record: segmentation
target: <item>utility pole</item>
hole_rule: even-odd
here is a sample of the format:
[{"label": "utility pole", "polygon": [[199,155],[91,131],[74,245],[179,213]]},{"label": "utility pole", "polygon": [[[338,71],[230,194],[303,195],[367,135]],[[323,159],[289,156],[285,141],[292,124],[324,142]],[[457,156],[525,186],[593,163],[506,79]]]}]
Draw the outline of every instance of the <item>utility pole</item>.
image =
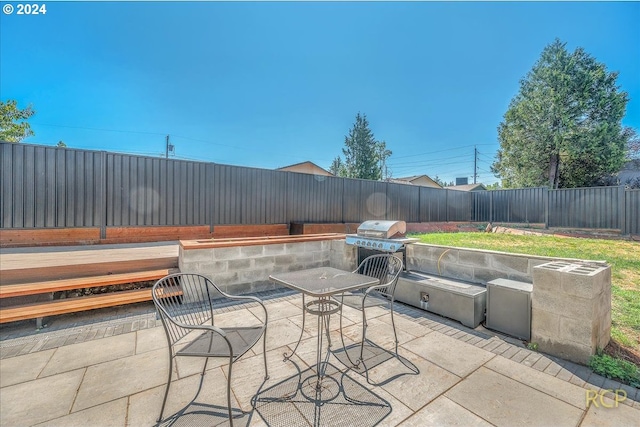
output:
[{"label": "utility pole", "polygon": [[476,184],[477,176],[477,159],[478,153],[477,148],[478,147],[474,146],[474,179],[473,183]]},{"label": "utility pole", "polygon": [[169,140],[170,136],[168,134],[166,137],[166,145],[165,158],[167,158],[168,160],[169,152],[175,153],[174,152],[175,147],[171,144],[170,144]]}]

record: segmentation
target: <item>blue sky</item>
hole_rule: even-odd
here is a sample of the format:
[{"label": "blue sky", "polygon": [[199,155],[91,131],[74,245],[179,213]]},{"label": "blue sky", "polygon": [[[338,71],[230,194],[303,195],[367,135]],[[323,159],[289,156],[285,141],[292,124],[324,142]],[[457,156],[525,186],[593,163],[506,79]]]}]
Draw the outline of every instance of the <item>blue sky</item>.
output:
[{"label": "blue sky", "polygon": [[208,2],[47,2],[45,15],[33,16],[0,14],[0,99],[16,99],[21,107],[31,104],[37,113],[30,121],[35,134],[26,143],[54,145],[61,139],[71,148],[115,151],[164,157],[165,135],[169,134],[178,158],[271,169],[309,160],[327,169],[344,146],[344,140],[358,112],[366,114],[376,138],[385,141],[393,153],[387,164],[392,177],[423,174],[448,180],[473,176],[474,145],[478,150],[478,182],[496,182],[489,168],[499,147],[496,130],[522,79],[535,63],[544,47],[558,37],[572,50],[580,45],[611,71],[619,71],[618,84],[631,97],[623,124],[640,129],[640,2],[590,2]]}]

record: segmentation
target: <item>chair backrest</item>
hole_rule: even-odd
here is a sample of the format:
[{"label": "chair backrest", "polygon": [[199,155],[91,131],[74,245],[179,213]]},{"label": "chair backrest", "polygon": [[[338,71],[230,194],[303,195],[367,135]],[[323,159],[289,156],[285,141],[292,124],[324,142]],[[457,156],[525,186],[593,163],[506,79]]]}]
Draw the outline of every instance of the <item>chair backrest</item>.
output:
[{"label": "chair backrest", "polygon": [[392,254],[376,254],[368,257],[363,260],[355,271],[357,273],[362,274],[379,279],[382,286],[376,289],[376,292],[391,298],[394,294],[399,275],[403,268],[403,261],[398,257]]},{"label": "chair backrest", "polygon": [[221,297],[220,291],[213,282],[206,277],[198,274],[177,273],[169,275],[157,281],[152,288],[152,296],[155,306],[164,326],[170,345],[174,344],[192,331],[180,326],[180,324],[188,326],[207,324],[214,325],[214,299]]}]

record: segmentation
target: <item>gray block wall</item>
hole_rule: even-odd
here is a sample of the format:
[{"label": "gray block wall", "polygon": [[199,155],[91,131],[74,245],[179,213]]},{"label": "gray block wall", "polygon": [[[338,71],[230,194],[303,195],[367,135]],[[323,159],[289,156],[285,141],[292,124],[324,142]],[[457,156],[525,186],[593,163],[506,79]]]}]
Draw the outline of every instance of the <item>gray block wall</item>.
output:
[{"label": "gray block wall", "polygon": [[604,348],[609,343],[611,327],[611,266],[595,263],[575,263],[556,261],[534,267],[534,291],[532,297],[532,341],[538,344],[540,350],[566,359],[585,364],[598,348]]},{"label": "gray block wall", "polygon": [[185,249],[181,246],[179,250],[179,267],[181,272],[188,272],[199,273],[211,278],[223,291],[235,294],[242,294],[273,289],[278,286],[268,280],[270,274],[276,273],[330,265],[332,240],[292,243],[269,244],[216,248],[194,249]]},{"label": "gray block wall", "polygon": [[[609,343],[611,324],[611,268],[602,261],[560,260],[547,257],[421,244],[409,244],[406,249],[407,269],[485,285],[489,281],[501,278],[533,283],[531,322],[531,341],[538,344],[540,351],[585,364],[597,348],[603,348]],[[240,294],[272,289],[278,286],[268,280],[269,274],[323,266],[330,266],[349,271],[357,267],[357,248],[346,244],[343,239],[322,241],[199,249],[179,249],[179,267],[182,272],[193,272],[207,275],[226,292]]]},{"label": "gray block wall", "polygon": [[533,283],[533,267],[554,260],[554,258],[535,256],[524,254],[511,254],[494,251],[441,246],[416,243],[407,246],[407,268],[409,269],[477,283],[485,284],[492,280],[503,278],[529,283]]}]

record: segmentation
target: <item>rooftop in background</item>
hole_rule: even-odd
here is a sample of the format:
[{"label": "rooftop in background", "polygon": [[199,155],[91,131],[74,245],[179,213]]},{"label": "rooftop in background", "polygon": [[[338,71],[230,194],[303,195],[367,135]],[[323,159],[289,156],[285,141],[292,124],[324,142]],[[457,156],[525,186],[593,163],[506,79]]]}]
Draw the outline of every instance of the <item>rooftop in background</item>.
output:
[{"label": "rooftop in background", "polygon": [[417,175],[413,176],[394,178],[390,179],[389,182],[408,183],[414,185],[429,187],[436,188],[442,188],[442,186],[428,176],[426,175]]},{"label": "rooftop in background", "polygon": [[309,161],[299,163],[275,169],[281,171],[288,171],[302,173],[317,175],[330,176],[334,176],[334,175],[314,163]]},{"label": "rooftop in background", "polygon": [[479,183],[475,184],[459,185],[445,187],[445,189],[455,190],[462,191],[486,191],[487,189],[483,184]]}]

